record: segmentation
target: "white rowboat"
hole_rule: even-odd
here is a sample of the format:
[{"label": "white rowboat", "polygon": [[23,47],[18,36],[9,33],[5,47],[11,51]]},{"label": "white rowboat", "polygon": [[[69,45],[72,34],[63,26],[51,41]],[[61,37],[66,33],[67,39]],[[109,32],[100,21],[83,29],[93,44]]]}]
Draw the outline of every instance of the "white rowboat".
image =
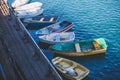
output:
[{"label": "white rowboat", "polygon": [[75,33],[73,32],[63,32],[61,33],[52,33],[47,35],[39,36],[38,36],[41,42],[44,42],[49,44],[53,44],[63,42],[70,42],[74,40],[75,38]]},{"label": "white rowboat", "polygon": [[27,4],[30,0],[14,0],[12,3],[12,7],[15,8],[16,8],[23,5]]},{"label": "white rowboat", "polygon": [[23,10],[21,11],[33,9],[38,7],[42,7],[42,3],[40,2],[32,2],[34,3],[30,3],[19,7],[14,9],[16,11],[20,11]]},{"label": "white rowboat", "polygon": [[16,11],[16,16],[17,14],[18,18],[26,18],[33,17],[39,15],[43,13],[43,9],[41,8],[37,8],[33,9],[24,11]]}]

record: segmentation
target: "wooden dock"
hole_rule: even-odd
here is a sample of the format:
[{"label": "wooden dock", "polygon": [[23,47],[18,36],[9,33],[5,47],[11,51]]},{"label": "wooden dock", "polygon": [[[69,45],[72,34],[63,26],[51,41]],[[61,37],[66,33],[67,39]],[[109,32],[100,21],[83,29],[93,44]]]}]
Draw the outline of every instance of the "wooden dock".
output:
[{"label": "wooden dock", "polygon": [[0,0],[0,80],[62,80],[62,79],[51,64],[43,53],[35,42],[27,31],[26,29],[21,22],[14,14],[12,9],[3,1],[5,0]]}]

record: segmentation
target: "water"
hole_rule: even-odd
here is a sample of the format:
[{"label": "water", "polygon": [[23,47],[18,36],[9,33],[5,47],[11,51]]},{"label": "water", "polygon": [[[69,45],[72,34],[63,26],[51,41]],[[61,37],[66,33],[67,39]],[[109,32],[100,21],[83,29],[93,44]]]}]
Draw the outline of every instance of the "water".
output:
[{"label": "water", "polygon": [[[90,74],[83,80],[120,80],[120,39],[120,0],[32,0],[31,2],[37,1],[41,1],[43,4],[44,11],[44,15],[58,15],[60,16],[59,20],[66,20],[70,21],[74,23],[73,29],[75,32],[76,36],[76,40],[84,40],[97,38],[102,37],[106,40],[108,47],[107,51],[105,55],[98,55],[85,57],[73,58],[65,57],[71,59],[87,67],[90,71]],[[29,31],[37,43],[41,46],[46,44],[39,43],[39,39],[36,37],[35,32],[37,30],[29,30]],[[53,55],[52,51],[48,50],[41,49],[45,52],[44,53],[48,58],[50,60],[50,62],[54,55]]]}]

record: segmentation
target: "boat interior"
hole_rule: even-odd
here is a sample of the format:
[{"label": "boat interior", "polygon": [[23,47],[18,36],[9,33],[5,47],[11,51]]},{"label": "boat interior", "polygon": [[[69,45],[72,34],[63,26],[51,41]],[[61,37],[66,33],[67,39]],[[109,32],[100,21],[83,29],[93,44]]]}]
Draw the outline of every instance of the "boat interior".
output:
[{"label": "boat interior", "polygon": [[61,27],[65,27],[71,25],[73,23],[66,21],[64,21],[59,24]]},{"label": "boat interior", "polygon": [[84,75],[86,74],[84,73],[88,72],[82,67],[77,64],[74,63],[63,59],[59,59],[61,60],[57,60],[54,62],[56,67],[63,73],[68,74],[66,75],[71,76],[75,78],[78,78]]},{"label": "boat interior", "polygon": [[[101,47],[97,42],[88,40],[88,41],[79,42],[66,44],[62,44],[65,46],[61,46],[63,51],[76,52],[87,52],[95,50],[97,50],[101,49]],[[69,46],[69,47],[68,48],[68,46]],[[74,47],[73,48],[73,46],[74,46]]]}]

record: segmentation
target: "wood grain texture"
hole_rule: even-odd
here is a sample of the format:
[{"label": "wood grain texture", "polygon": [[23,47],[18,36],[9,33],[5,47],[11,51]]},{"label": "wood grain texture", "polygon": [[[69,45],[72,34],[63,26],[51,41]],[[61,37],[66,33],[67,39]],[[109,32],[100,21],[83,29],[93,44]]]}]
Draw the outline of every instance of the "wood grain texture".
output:
[{"label": "wood grain texture", "polygon": [[8,7],[6,3],[4,3],[4,0],[0,0],[0,63],[2,66],[6,76],[7,80],[62,80],[62,79],[55,70],[51,64],[48,60],[44,55],[43,53],[33,40],[32,38],[24,27],[21,23],[19,19],[18,20],[14,14],[12,9]]}]

